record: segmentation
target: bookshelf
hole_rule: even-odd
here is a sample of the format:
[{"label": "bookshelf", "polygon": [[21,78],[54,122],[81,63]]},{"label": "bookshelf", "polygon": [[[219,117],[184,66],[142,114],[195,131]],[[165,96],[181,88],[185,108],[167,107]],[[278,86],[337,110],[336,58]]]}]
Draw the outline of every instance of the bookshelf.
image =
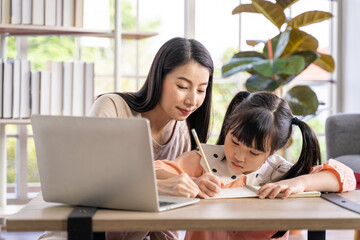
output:
[{"label": "bookshelf", "polygon": [[31,120],[29,119],[0,119],[0,125],[5,124],[3,125],[8,124],[31,124]]},{"label": "bookshelf", "polygon": [[[48,36],[53,35],[61,35],[72,36],[70,35],[79,36],[88,36],[97,37],[114,38],[115,34],[115,30],[110,30],[106,31],[104,30],[88,29],[73,27],[52,27],[46,26],[24,25],[4,24],[0,24],[0,34],[3,34],[7,36],[39,36],[44,35]],[[138,40],[148,38],[158,34],[154,32],[147,32],[125,31],[121,31],[121,39],[129,39]]]},{"label": "bookshelf", "polygon": [[[106,30],[88,29],[76,27],[47,26],[31,25],[0,24],[0,36],[1,42],[0,57],[4,57],[6,53],[6,37],[12,36],[16,37],[39,36],[49,36],[53,35],[64,36],[76,36],[74,37],[86,36],[108,38],[113,38],[115,43],[114,70],[114,79],[115,91],[119,91],[119,89],[121,78],[120,67],[121,39],[139,40],[155,36],[157,33],[153,32],[131,31],[122,31],[121,26],[121,7],[117,0],[115,2],[115,26],[114,30]],[[16,159],[20,168],[17,181],[17,189],[20,202],[26,202],[27,198],[27,175],[26,171],[27,161],[27,137],[26,126],[31,123],[30,119],[0,119],[0,207],[6,207],[6,187],[7,183],[6,176],[6,166],[7,162],[6,149],[6,137],[5,128],[7,124],[11,124],[18,125],[19,133],[19,138],[18,151],[20,159]]]}]

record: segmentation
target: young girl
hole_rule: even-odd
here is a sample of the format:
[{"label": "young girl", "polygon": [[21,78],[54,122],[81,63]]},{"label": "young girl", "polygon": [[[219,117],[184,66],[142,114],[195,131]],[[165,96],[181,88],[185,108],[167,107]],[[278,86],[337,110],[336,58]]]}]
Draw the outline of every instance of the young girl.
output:
[{"label": "young girl", "polygon": [[[203,145],[212,173],[206,173],[204,169],[206,169],[200,156],[196,151],[185,153],[173,161],[156,161],[155,165],[158,171],[162,171],[164,175],[187,173],[198,185],[202,193],[200,197],[216,196],[221,188],[240,187],[246,184],[263,186],[257,192],[260,198],[274,198],[280,193],[284,193],[284,200],[291,194],[312,190],[338,192],[355,190],[355,181],[353,171],[344,165],[334,160],[330,160],[324,165],[316,165],[321,163],[320,151],[317,139],[310,127],[304,122],[294,117],[286,101],[269,92],[259,92],[255,93],[239,92],[231,102],[227,111],[217,145]],[[270,239],[277,231],[256,232],[187,232],[185,239]],[[299,127],[302,133],[303,140],[302,149],[298,160],[294,165],[275,153],[279,149],[283,148],[290,138],[293,126]],[[287,232],[282,238],[287,240]]]}]

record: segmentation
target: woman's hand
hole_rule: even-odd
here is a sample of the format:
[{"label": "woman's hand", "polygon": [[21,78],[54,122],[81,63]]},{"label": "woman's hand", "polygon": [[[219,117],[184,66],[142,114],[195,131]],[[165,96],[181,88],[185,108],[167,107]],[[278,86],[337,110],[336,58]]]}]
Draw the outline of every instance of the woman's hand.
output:
[{"label": "woman's hand", "polygon": [[157,185],[159,194],[166,195],[180,196],[192,198],[196,197],[198,195],[202,196],[201,195],[200,190],[198,186],[186,173],[183,173],[179,175],[174,175],[169,178],[163,179],[157,179]]},{"label": "woman's hand", "polygon": [[201,176],[197,178],[194,178],[194,181],[197,185],[201,191],[199,194],[199,197],[204,198],[212,197],[217,195],[220,191],[222,186],[224,185],[222,181],[217,177],[215,175],[208,173],[206,173]]},{"label": "woman's hand", "polygon": [[294,178],[292,179],[288,179],[273,183],[268,183],[262,186],[257,192],[259,196],[259,198],[265,198],[267,197],[272,199],[276,197],[277,195],[281,193],[283,194],[282,198],[285,199],[289,197],[292,194],[300,193],[305,191],[306,187],[306,183],[300,178]]}]

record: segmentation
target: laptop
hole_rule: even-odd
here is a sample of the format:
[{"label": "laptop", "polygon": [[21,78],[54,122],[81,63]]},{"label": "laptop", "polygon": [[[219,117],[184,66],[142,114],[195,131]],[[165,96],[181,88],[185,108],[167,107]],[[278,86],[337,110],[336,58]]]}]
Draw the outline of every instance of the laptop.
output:
[{"label": "laptop", "polygon": [[74,205],[126,210],[146,211],[157,212],[184,206],[198,202],[200,199],[192,198],[165,196],[159,196],[157,191],[156,178],[153,162],[153,151],[149,120],[141,118],[111,118],[33,115],[31,119],[42,192],[43,197],[45,201]]}]

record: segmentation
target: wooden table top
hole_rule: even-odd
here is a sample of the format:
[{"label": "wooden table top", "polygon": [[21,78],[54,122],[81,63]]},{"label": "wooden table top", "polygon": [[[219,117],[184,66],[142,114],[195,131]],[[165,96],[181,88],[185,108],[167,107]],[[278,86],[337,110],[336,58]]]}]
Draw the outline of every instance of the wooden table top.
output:
[{"label": "wooden table top", "polygon": [[[202,200],[198,203],[188,206],[164,212],[142,212],[101,209],[97,211],[93,218],[93,231],[145,231],[178,230],[182,229],[187,230],[275,230],[302,229],[315,230],[338,229],[358,229],[360,225],[360,214],[345,209],[319,197],[312,198],[293,198],[285,200],[279,199],[262,199],[254,198]],[[6,223],[7,231],[67,231],[67,217],[72,211],[73,207],[61,204],[44,202],[40,194],[16,214],[7,218]],[[341,194],[344,198],[360,203],[360,190]]]}]

